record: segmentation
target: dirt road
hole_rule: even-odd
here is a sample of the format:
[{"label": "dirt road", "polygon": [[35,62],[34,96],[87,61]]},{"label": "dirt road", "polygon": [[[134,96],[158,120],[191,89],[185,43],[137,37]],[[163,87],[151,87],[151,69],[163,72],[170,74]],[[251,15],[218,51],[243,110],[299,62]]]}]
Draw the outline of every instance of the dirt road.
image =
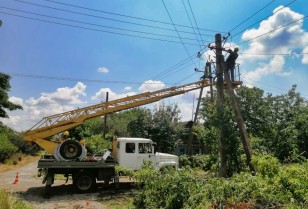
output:
[{"label": "dirt road", "polygon": [[[77,209],[92,209],[127,208],[128,203],[131,202],[132,197],[131,184],[129,183],[119,185],[122,189],[116,192],[111,188],[104,188],[99,186],[97,192],[88,194],[73,194],[72,182],[70,179],[66,185],[64,180],[55,180],[55,184],[52,187],[50,199],[44,198],[44,186],[42,183],[42,179],[37,177],[37,161],[30,163],[27,165],[20,168],[5,172],[0,174],[1,183],[0,188],[5,189],[10,192],[17,194],[20,198],[29,202],[36,208],[41,209],[70,209],[68,208]],[[16,179],[18,172],[18,184],[12,184]]]}]

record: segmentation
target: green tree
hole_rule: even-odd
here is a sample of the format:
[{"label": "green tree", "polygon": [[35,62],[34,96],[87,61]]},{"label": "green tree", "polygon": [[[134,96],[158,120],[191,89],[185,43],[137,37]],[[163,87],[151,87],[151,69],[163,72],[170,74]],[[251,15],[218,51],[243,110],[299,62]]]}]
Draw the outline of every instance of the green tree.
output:
[{"label": "green tree", "polygon": [[103,131],[103,121],[101,117],[96,117],[98,118],[95,118],[85,121],[85,123],[69,131],[70,133],[70,137],[78,140],[81,139],[85,138],[90,137],[93,135],[101,134]]},{"label": "green tree", "polygon": [[116,113],[113,114],[108,117],[107,123],[108,129],[108,133],[112,135],[130,137],[137,137],[134,135],[137,131],[133,129],[133,126],[132,121],[141,120],[141,121],[144,119],[141,119],[144,114],[143,111],[147,111],[140,108],[134,108],[132,109]]},{"label": "green tree", "polygon": [[[255,153],[270,153],[279,159],[281,162],[286,161],[290,162],[297,161],[303,156],[307,158],[308,146],[308,110],[307,103],[296,90],[296,85],[293,85],[288,93],[274,96],[271,93],[265,96],[263,90],[256,88],[241,87],[237,89],[237,95],[242,114],[250,137],[253,149]],[[218,123],[223,122],[226,126],[226,134],[227,138],[224,145],[227,153],[227,160],[229,175],[244,168],[242,162],[241,156],[243,152],[242,146],[239,142],[239,137],[238,132],[230,106],[228,95],[225,95],[225,110],[223,118],[218,118],[216,110],[216,104],[210,102],[210,98],[207,97],[203,99],[203,107],[201,111],[204,122],[205,133],[203,139],[204,144],[209,151],[211,155],[218,155],[217,146],[218,133],[217,131]]]},{"label": "green tree", "polygon": [[143,108],[136,108],[134,111],[135,116],[136,118],[128,123],[127,126],[127,128],[130,134],[128,135],[135,137],[142,137],[146,138],[150,137],[149,134],[149,132],[151,128],[151,112],[149,109]]},{"label": "green tree", "polygon": [[177,142],[184,131],[184,127],[180,123],[180,115],[179,117],[180,110],[177,104],[172,104],[168,105],[162,104],[153,110],[152,115],[152,126],[150,131],[150,135],[152,140],[157,143],[157,151],[166,152],[170,152],[174,151]]},{"label": "green tree", "polygon": [[8,116],[6,112],[6,109],[10,111],[12,111],[18,109],[22,109],[22,106],[15,104],[9,101],[8,91],[9,91],[11,87],[9,82],[11,78],[10,76],[2,73],[0,73],[0,117],[3,117],[8,118]]}]

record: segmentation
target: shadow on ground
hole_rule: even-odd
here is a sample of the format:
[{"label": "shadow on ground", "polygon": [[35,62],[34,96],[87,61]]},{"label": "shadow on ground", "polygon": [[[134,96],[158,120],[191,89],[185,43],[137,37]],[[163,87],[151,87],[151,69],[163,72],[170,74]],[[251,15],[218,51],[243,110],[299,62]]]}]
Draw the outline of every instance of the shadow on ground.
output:
[{"label": "shadow on ground", "polygon": [[41,202],[47,200],[45,199],[63,200],[67,199],[72,200],[76,199],[81,200],[88,200],[90,196],[91,200],[98,200],[111,199],[116,198],[122,196],[129,197],[133,195],[133,191],[136,187],[134,183],[128,182],[120,183],[118,189],[115,189],[115,185],[111,184],[107,186],[98,183],[97,189],[93,193],[78,194],[74,192],[73,184],[68,184],[58,185],[52,186],[49,193],[51,195],[45,195],[45,186],[39,187],[33,187],[24,192],[16,192],[22,199],[33,202]]}]

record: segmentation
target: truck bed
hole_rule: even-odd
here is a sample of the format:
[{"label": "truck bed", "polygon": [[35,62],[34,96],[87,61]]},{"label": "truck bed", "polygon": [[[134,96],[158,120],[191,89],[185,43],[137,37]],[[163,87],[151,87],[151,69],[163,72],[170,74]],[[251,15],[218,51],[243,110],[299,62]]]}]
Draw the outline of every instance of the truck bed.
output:
[{"label": "truck bed", "polygon": [[81,161],[56,161],[53,157],[48,155],[44,155],[38,162],[38,168],[111,168],[115,167],[115,163],[113,159],[111,159],[103,160],[102,156],[97,156],[95,157],[91,156],[87,156],[85,160]]}]

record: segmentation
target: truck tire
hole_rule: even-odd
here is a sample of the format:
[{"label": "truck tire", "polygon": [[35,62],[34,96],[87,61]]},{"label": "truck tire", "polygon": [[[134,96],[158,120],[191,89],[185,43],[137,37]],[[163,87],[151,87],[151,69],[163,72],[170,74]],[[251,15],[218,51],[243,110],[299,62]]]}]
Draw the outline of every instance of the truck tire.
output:
[{"label": "truck tire", "polygon": [[79,193],[86,193],[94,191],[96,187],[96,178],[89,172],[85,171],[81,171],[75,175],[73,179],[73,183],[75,191]]},{"label": "truck tire", "polygon": [[66,160],[72,160],[76,159],[80,157],[82,153],[82,146],[79,142],[72,140],[68,140],[64,142],[60,145],[60,147],[59,152],[62,158]]}]

